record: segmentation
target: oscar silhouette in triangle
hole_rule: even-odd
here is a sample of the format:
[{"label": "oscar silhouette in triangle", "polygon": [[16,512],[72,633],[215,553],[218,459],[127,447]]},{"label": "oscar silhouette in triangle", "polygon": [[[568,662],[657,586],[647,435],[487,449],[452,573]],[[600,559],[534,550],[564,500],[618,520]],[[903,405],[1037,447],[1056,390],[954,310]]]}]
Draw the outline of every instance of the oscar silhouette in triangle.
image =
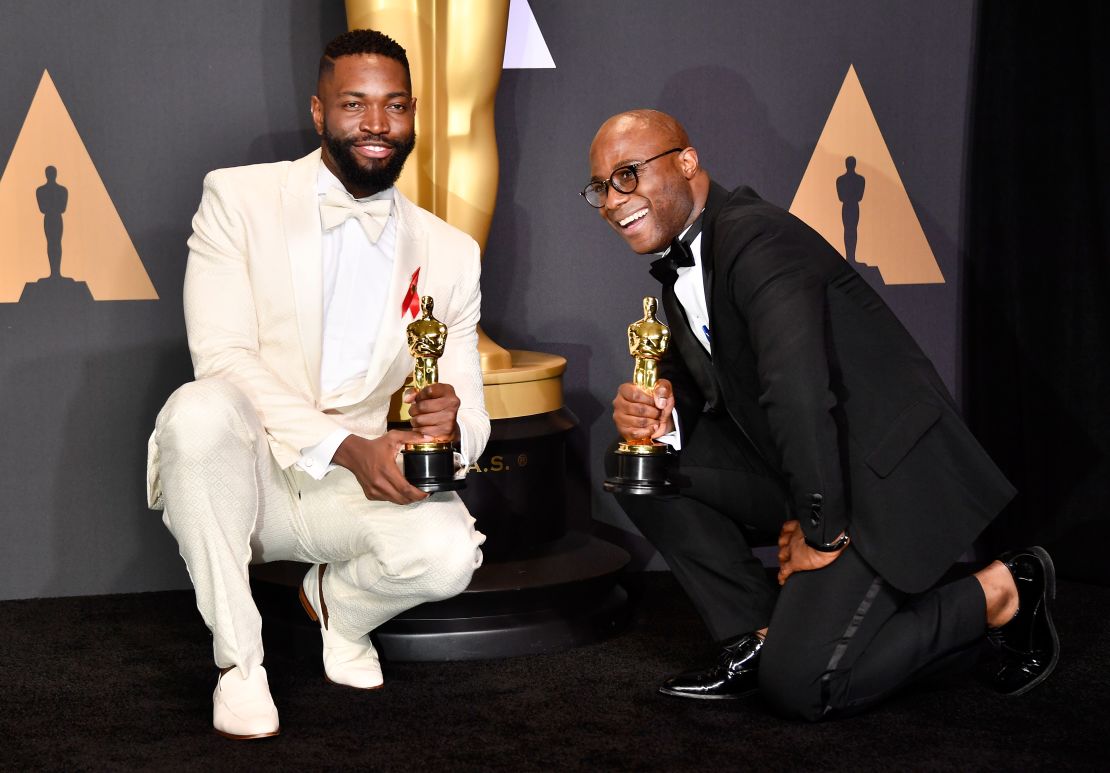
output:
[{"label": "oscar silhouette in triangle", "polygon": [[841,203],[841,216],[843,227],[844,257],[873,286],[882,285],[882,278],[877,268],[857,261],[856,254],[860,216],[860,204],[864,196],[867,179],[856,171],[857,163],[855,156],[848,155],[845,159],[845,173],[836,178],[837,197]]},{"label": "oscar silhouette in triangle", "polygon": [[855,251],[858,235],[857,230],[860,213],[860,204],[864,195],[866,179],[855,171],[856,167],[856,160],[854,156],[848,156],[845,160],[846,172],[837,178],[836,187],[838,198],[842,203],[842,220],[844,227],[845,258],[850,262],[855,263]]},{"label": "oscar silhouette in triangle", "polygon": [[47,182],[35,191],[39,210],[44,214],[43,223],[47,244],[47,251],[50,268],[50,278],[62,277],[60,272],[62,250],[63,216],[68,202],[68,189],[57,182],[57,169],[53,166],[47,166],[44,171]]},{"label": "oscar silhouette in triangle", "polygon": [[[850,66],[789,209],[833,245],[844,244],[843,257],[874,286],[892,285],[943,284],[945,280],[916,214],[911,200],[854,68]],[[840,207],[834,205],[830,188],[835,179]],[[860,210],[866,181],[866,215]]]},{"label": "oscar silhouette in triangle", "polygon": [[44,303],[47,298],[62,305],[74,302],[84,302],[92,300],[86,284],[61,275],[64,224],[63,217],[69,202],[69,190],[57,181],[58,173],[57,166],[49,165],[44,168],[45,183],[35,189],[35,198],[39,211],[43,216],[43,230],[46,241],[46,250],[50,273],[45,277],[25,285],[20,296],[20,302]]},{"label": "oscar silhouette in triangle", "polygon": [[14,303],[49,294],[57,300],[59,292],[83,301],[157,300],[158,296],[94,162],[49,73],[44,71],[9,158],[0,161],[0,303]]}]

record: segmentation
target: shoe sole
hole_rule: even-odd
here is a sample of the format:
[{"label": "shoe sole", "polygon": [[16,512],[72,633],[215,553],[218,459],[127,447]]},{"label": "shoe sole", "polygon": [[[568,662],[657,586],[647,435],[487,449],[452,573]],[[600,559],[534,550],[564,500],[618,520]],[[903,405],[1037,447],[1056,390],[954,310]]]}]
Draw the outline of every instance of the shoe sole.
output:
[{"label": "shoe sole", "polygon": [[311,605],[304,590],[303,585],[299,590],[299,599],[306,613],[313,622],[319,623],[319,617]]},{"label": "shoe sole", "polygon": [[219,735],[230,740],[242,741],[243,740],[251,740],[272,737],[276,736],[280,734],[280,728],[270,732],[247,735],[239,735],[231,734],[214,728],[214,732]]},{"label": "shoe sole", "polygon": [[656,691],[660,694],[672,697],[699,700],[735,700],[749,696],[757,692],[756,688],[746,691],[742,693],[726,695],[701,695],[669,690],[663,687],[659,687]]},{"label": "shoe sole", "polygon": [[[301,604],[312,621],[319,623],[319,618],[309,601],[302,585],[299,591],[299,597]],[[329,683],[334,685],[364,692],[368,692],[382,689],[384,684],[371,687],[359,687],[352,685],[339,683],[330,679],[325,672],[325,680]],[[257,736],[248,736],[248,738]]]},{"label": "shoe sole", "polygon": [[343,688],[355,690],[362,692],[370,692],[383,689],[384,684],[380,684],[372,687],[358,687],[353,685],[336,682],[329,678],[325,672],[325,681],[333,685]]},{"label": "shoe sole", "polygon": [[1053,658],[1042,673],[1032,681],[1012,693],[1008,693],[1006,697],[1016,697],[1026,694],[1047,679],[1053,672],[1058,662],[1060,646],[1056,628],[1052,620],[1048,600],[1055,600],[1056,594],[1056,576],[1053,562],[1046,550],[1039,546],[1034,546],[1028,550],[1039,559],[1045,572],[1045,578],[1046,586],[1044,611],[1053,644]]},{"label": "shoe sole", "polygon": [[319,571],[317,579],[318,591],[320,598],[321,613],[318,615],[316,611],[308,600],[303,581],[299,588],[299,597],[301,604],[312,621],[320,624],[321,628],[327,628],[328,614],[327,606],[323,599],[323,592],[322,587],[324,575],[327,565],[322,563],[319,567]]}]

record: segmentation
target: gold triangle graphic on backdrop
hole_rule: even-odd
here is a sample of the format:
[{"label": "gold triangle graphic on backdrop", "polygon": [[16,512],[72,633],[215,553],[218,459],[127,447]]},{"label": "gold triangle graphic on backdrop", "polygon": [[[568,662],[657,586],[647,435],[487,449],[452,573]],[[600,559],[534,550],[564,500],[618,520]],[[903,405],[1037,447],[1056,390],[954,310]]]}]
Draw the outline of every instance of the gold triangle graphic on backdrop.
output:
[{"label": "gold triangle graphic on backdrop", "polygon": [[[112,201],[48,72],[44,72],[6,167],[0,177],[0,303],[17,303],[25,284],[52,276],[44,219],[54,218],[54,239],[60,229],[60,276],[86,283],[94,300],[102,301],[158,299],[156,292]],[[54,204],[42,204],[48,199],[38,192],[49,184],[66,189],[60,200],[53,195]],[[65,210],[44,215],[43,208]]]},{"label": "gold triangle graphic on backdrop", "polygon": [[[845,220],[852,220],[850,200],[858,200],[858,223],[854,257],[857,262],[878,268],[885,284],[933,284],[945,281],[877,124],[854,67],[850,66],[790,208],[791,212],[816,230],[846,258],[851,248]],[[849,156],[855,159],[854,170],[849,170]],[[846,207],[841,196],[850,202]]]}]

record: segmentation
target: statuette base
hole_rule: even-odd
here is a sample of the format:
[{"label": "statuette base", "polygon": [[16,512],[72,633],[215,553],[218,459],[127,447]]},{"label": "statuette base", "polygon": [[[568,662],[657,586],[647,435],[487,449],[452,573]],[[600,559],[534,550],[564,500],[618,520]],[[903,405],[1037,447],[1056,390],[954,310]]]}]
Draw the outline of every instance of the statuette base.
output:
[{"label": "statuette base", "polygon": [[406,446],[402,453],[405,477],[414,487],[429,493],[458,490],[466,487],[465,479],[455,479],[454,456],[450,443],[420,443]]},{"label": "statuette base", "polygon": [[630,444],[621,442],[613,454],[616,461],[616,474],[603,482],[603,488],[610,493],[640,495],[676,494],[679,488],[668,479],[668,472],[676,456],[669,445],[661,444],[642,445]]}]

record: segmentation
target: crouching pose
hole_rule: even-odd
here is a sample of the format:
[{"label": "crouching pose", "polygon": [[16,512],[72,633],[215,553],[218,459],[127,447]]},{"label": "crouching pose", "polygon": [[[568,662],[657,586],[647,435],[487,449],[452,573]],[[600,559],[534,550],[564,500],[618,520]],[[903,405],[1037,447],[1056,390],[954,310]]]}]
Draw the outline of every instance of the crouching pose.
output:
[{"label": "crouching pose", "polygon": [[[1057,660],[1058,644],[1047,604],[1056,589],[1052,561],[1040,547],[1008,554],[968,578],[937,587],[940,578],[1014,495],[1014,490],[968,431],[933,366],[877,294],[819,234],[743,186],[731,192],[712,182],[682,127],[670,116],[646,109],[617,115],[603,124],[590,147],[590,179],[582,196],[637,254],[661,254],[650,269],[659,282],[672,337],[653,394],[624,383],[613,401],[616,428],[623,438],[658,438],[679,448],[679,496],[622,495],[619,502],[637,527],[660,551],[721,646],[715,663],[667,679],[658,689],[669,696],[704,699],[734,698],[759,688],[768,703],[787,715],[813,720],[860,711],[913,680],[975,659],[987,634],[995,649],[987,678],[1001,693],[1021,694],[1048,676]],[[753,531],[779,535],[779,593],[748,545]]]},{"label": "crouching pose", "polygon": [[[466,466],[478,458],[490,434],[476,344],[479,315],[479,250],[474,240],[410,202],[393,186],[414,143],[415,108],[405,50],[375,30],[356,30],[337,37],[324,51],[311,109],[321,148],[296,161],[219,170],[207,175],[191,238],[184,297],[187,332],[197,380],[174,392],[159,415],[150,445],[148,497],[180,545],[204,621],[211,628],[218,679],[213,697],[215,730],[230,738],[264,738],[280,731],[263,664],[261,622],[248,585],[249,563],[288,559],[312,564],[302,583],[301,601],[322,632],[324,672],[333,683],[361,689],[380,688],[383,675],[368,633],[407,608],[462,592],[481,561],[482,536],[456,493],[426,494],[410,485],[400,472],[396,457],[404,442],[453,439]],[[438,364],[440,381],[409,395],[412,431],[386,430],[388,403],[413,369],[405,328],[419,313],[419,295],[434,296],[436,313],[449,329],[449,344]]]}]

